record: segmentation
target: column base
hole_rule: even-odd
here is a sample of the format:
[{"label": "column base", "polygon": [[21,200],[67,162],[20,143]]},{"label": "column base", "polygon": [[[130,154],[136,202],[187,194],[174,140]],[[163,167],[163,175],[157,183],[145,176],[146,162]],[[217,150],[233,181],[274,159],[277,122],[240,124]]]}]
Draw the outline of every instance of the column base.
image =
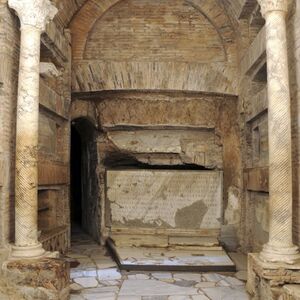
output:
[{"label": "column base", "polygon": [[15,245],[11,247],[11,259],[17,259],[21,258],[26,259],[38,259],[46,256],[47,252],[43,249],[41,242],[37,244],[32,246],[15,246]]},{"label": "column base", "polygon": [[251,296],[250,299],[254,300],[269,299],[267,300],[290,299],[295,299],[293,298],[288,298],[288,293],[286,289],[287,286],[300,284],[300,263],[292,264],[285,263],[281,262],[267,262],[261,259],[261,254],[248,254],[248,271],[247,290]]},{"label": "column base", "polygon": [[[11,284],[16,294],[22,296],[22,299],[38,299],[51,300],[56,299],[65,300],[69,299],[69,286],[70,270],[69,263],[61,259],[49,258],[42,258],[40,259],[18,259],[6,261],[2,267],[3,274]],[[19,300],[19,297],[15,298]]]},{"label": "column base", "polygon": [[300,256],[299,249],[297,246],[293,246],[288,248],[281,248],[275,247],[269,244],[265,244],[261,253],[260,252],[260,257],[263,261],[267,262],[276,263],[276,262],[280,263],[280,262],[288,264],[294,264],[298,262],[299,261],[300,263]]}]

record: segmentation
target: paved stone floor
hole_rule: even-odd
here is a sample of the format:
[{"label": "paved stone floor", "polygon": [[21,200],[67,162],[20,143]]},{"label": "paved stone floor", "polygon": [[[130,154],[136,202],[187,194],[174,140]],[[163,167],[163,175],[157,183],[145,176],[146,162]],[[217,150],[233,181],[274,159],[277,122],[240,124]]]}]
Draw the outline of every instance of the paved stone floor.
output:
[{"label": "paved stone floor", "polygon": [[87,235],[77,232],[73,239],[71,251],[66,255],[73,260],[80,263],[71,269],[71,300],[81,300],[83,299],[92,300],[177,300],[247,300],[248,296],[245,290],[245,283],[232,276],[210,273],[199,274],[195,273],[158,272],[148,273],[119,272],[116,265],[104,248],[91,241]]}]

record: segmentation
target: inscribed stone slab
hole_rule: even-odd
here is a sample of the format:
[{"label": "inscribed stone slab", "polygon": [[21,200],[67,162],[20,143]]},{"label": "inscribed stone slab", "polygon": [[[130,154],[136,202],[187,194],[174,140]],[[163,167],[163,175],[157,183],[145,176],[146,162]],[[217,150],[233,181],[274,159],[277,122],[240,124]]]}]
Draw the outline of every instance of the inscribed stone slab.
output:
[{"label": "inscribed stone slab", "polygon": [[216,171],[189,171],[167,170],[109,170],[107,173],[107,199],[110,210],[112,226],[121,227],[164,228],[193,229],[219,229],[220,225],[222,210],[222,172]]}]

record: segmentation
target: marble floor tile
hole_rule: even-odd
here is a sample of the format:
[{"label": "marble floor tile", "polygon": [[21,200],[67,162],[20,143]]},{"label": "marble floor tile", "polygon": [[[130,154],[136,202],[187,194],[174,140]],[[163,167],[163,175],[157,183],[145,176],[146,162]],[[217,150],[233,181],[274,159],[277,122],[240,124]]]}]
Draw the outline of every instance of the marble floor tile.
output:
[{"label": "marble floor tile", "polygon": [[126,277],[130,280],[131,278],[131,280],[140,279],[149,279],[149,275],[145,274],[131,274],[133,275],[129,275]]},{"label": "marble floor tile", "polygon": [[243,286],[244,284],[245,283],[233,277],[226,277],[225,280],[226,281],[231,285],[234,286]]},{"label": "marble floor tile", "polygon": [[144,296],[143,295],[142,300],[168,300],[169,297],[167,296],[159,296],[155,295],[157,296]]},{"label": "marble floor tile", "polygon": [[195,287],[200,288],[206,288],[215,287],[216,286],[216,282],[204,281],[206,282],[200,282],[195,285]]},{"label": "marble floor tile", "polygon": [[121,283],[121,281],[117,280],[110,280],[104,281],[106,280],[100,280],[102,281],[98,280],[101,282],[101,285],[108,286],[119,286]]},{"label": "marble floor tile", "polygon": [[151,280],[125,280],[122,285],[120,291],[119,295],[130,295],[141,296],[154,295],[152,296],[159,295],[188,295],[197,294],[197,289],[190,287],[180,287],[172,284],[150,279]]},{"label": "marble floor tile", "polygon": [[181,296],[175,295],[174,296],[170,296],[169,295],[168,300],[191,300],[190,296]]},{"label": "marble floor tile", "polygon": [[191,298],[193,300],[210,300],[207,296],[203,295],[192,295]]},{"label": "marble floor tile", "polygon": [[166,272],[154,272],[156,273],[152,273],[152,277],[156,279],[173,279],[172,273]]},{"label": "marble floor tile", "polygon": [[201,274],[197,273],[175,273],[174,276],[175,279],[181,279],[186,280],[199,281],[197,282],[201,281]]},{"label": "marble floor tile", "polygon": [[230,287],[215,287],[213,288],[204,288],[202,289],[207,296],[212,300],[249,300],[249,298],[248,294],[244,291],[238,290],[239,289],[234,289]]},{"label": "marble floor tile", "polygon": [[103,280],[105,281],[110,280],[115,280],[123,278],[119,271],[115,268],[110,268],[108,269],[98,270],[97,272],[98,278],[100,281]]},{"label": "marble floor tile", "polygon": [[95,277],[78,277],[80,278],[76,278],[75,277],[74,282],[80,285],[85,288],[90,288],[97,287],[99,283],[98,282]]},{"label": "marble floor tile", "polygon": [[202,277],[204,281],[215,282],[221,281],[223,278],[223,276],[219,274],[213,273],[204,273],[206,274],[202,274]]},{"label": "marble floor tile", "polygon": [[118,295],[117,300],[141,300],[143,299],[139,296],[119,296]]},{"label": "marble floor tile", "polygon": [[116,295],[111,293],[108,293],[104,294],[98,294],[100,295],[94,294],[96,295],[92,294],[89,294],[84,296],[84,299],[89,300],[114,300],[116,299]]}]

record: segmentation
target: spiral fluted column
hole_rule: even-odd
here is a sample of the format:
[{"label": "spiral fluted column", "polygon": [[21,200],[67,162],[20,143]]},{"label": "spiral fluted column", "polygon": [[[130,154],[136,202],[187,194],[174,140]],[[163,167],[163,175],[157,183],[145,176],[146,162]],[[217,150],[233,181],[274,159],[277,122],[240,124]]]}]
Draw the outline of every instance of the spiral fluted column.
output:
[{"label": "spiral fluted column", "polygon": [[55,7],[51,4],[49,0],[9,0],[8,3],[11,8],[15,10],[20,20],[21,26],[20,59],[18,89],[17,116],[16,143],[15,205],[15,244],[12,248],[12,257],[28,257],[30,258],[42,256],[45,252],[38,240],[38,224],[37,220],[38,208],[38,170],[37,166],[38,156],[38,128],[39,106],[39,74],[41,34],[45,29],[46,23],[53,18],[57,11]]},{"label": "spiral fluted column", "polygon": [[291,129],[290,94],[289,83],[286,27],[287,0],[258,0],[261,6],[262,14],[266,21],[266,41],[268,84],[268,110],[269,164],[269,194],[270,198],[269,219],[270,223],[269,228],[269,241],[264,247],[260,254],[260,258],[269,262],[282,262],[291,264],[300,258],[299,254],[298,247],[293,244],[292,237],[292,159],[291,154],[292,148]]}]

